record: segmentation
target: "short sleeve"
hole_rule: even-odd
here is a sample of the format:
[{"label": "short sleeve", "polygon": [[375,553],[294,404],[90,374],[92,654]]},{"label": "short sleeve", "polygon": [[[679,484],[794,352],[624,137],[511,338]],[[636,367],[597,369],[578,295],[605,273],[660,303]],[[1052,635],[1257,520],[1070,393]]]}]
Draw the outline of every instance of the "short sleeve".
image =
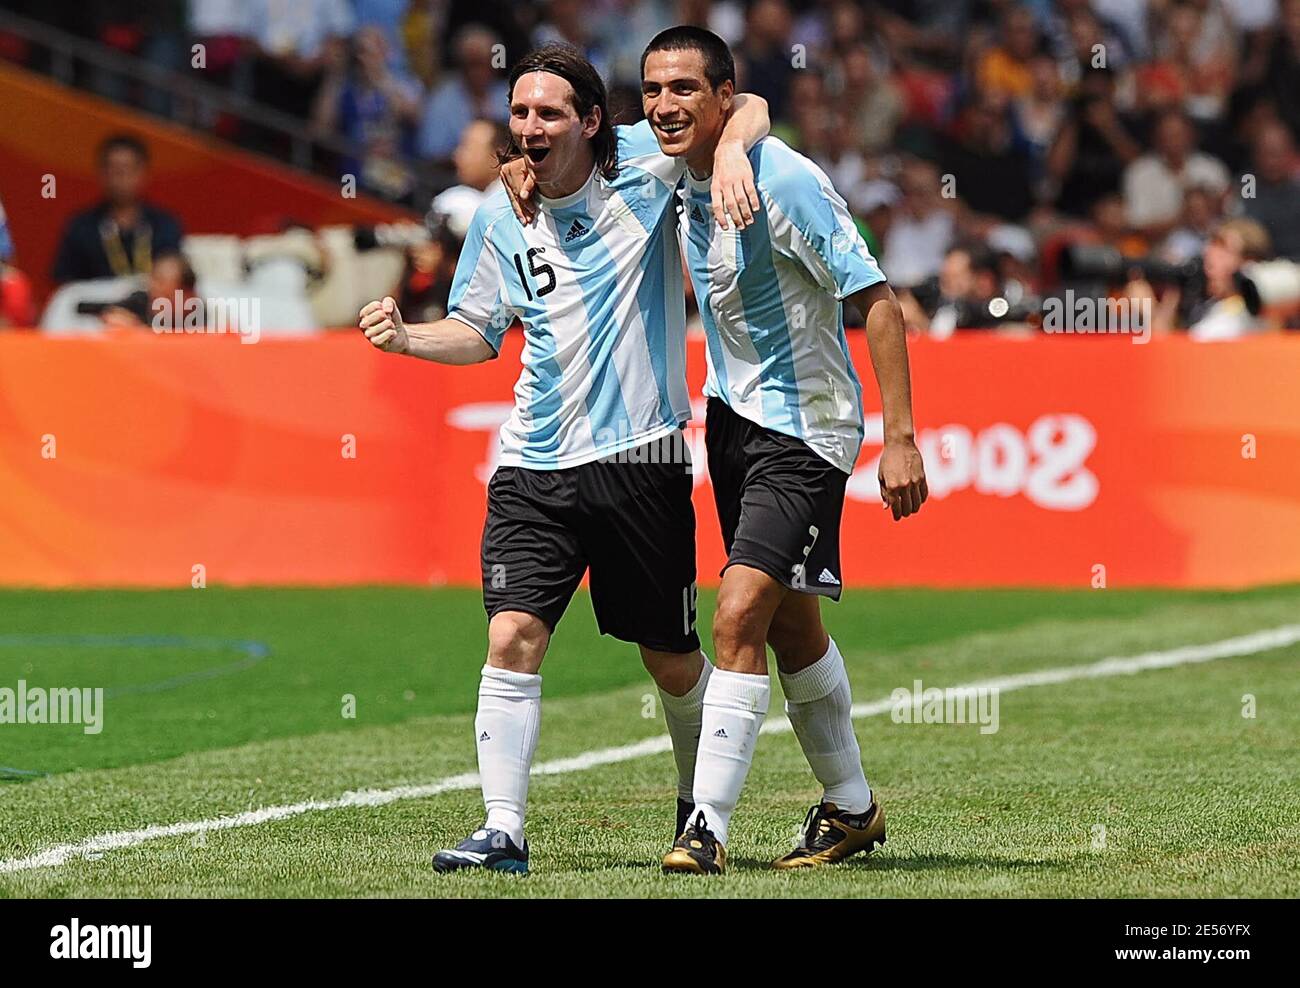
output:
[{"label": "short sleeve", "polygon": [[473,218],[458,260],[448,301],[448,317],[465,323],[478,332],[498,353],[506,331],[514,318],[514,313],[503,294],[503,279],[496,253],[488,240],[490,210],[480,208]]},{"label": "short sleeve", "polygon": [[865,288],[886,280],[878,263],[871,254],[845,203],[822,172],[799,161],[792,161],[771,178],[760,175],[759,186],[767,212],[772,244],[779,252],[801,263],[816,283],[841,300]]},{"label": "short sleeve", "polygon": [[644,119],[634,125],[619,125],[614,128],[618,145],[618,159],[620,167],[627,165],[652,174],[669,186],[674,188],[685,172],[685,157],[669,157],[663,153],[649,121]]}]

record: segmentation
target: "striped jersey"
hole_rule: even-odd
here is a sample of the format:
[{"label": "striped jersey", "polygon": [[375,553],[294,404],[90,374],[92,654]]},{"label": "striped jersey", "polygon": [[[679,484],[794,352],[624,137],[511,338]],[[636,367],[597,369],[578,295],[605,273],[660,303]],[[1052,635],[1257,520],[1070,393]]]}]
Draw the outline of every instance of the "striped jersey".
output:
[{"label": "striped jersey", "polygon": [[538,218],[527,227],[516,220],[503,189],[499,189],[476,210],[459,259],[448,304],[448,315],[473,327],[497,351],[514,316],[522,320],[525,342],[513,410],[501,431],[501,465],[554,470],[597,460],[671,433],[691,417],[685,377],[684,282],[675,231],[676,192],[685,164],[663,155],[647,122],[632,127],[616,127],[618,176],[608,181],[594,171],[580,190],[562,199],[538,198]]},{"label": "striped jersey", "polygon": [[706,394],[724,400],[736,413],[764,427],[801,439],[837,468],[851,474],[864,436],[861,388],[846,345],[841,299],[885,279],[841,199],[820,167],[776,138],[766,137],[749,152],[763,208],[745,231],[719,229],[712,216],[708,180],[697,180],[687,172],[681,191],[684,204],[679,231],[707,339]]}]

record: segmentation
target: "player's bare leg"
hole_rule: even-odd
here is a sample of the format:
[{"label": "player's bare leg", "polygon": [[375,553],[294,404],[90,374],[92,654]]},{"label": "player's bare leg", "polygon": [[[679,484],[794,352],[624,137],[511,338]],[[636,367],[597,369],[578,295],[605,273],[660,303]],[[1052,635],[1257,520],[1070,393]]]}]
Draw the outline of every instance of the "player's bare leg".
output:
[{"label": "player's bare leg", "polygon": [[861,753],[851,719],[852,695],[841,654],[821,623],[820,599],[815,595],[790,592],[774,615],[767,639],[777,657],[778,671],[786,698],[785,708],[809,765],[823,788],[822,798],[807,814],[799,846],[773,864],[779,868],[806,867],[834,863],[854,853],[869,852],[885,840],[884,811],[875,803],[861,764]]},{"label": "player's bare leg", "polygon": [[704,695],[713,667],[700,649],[686,654],[658,651],[639,645],[644,665],[657,685],[672,743],[678,778],[674,840],[684,831],[693,802],[694,775],[702,720]]},{"label": "player's bare leg", "polygon": [[517,611],[500,611],[489,622],[487,660],[481,675],[475,730],[480,775],[486,814],[485,824],[454,848],[441,851],[434,858],[434,868],[443,872],[475,867],[522,873],[529,869],[524,827],[529,774],[539,735],[541,704],[541,677],[538,673],[551,636],[547,625],[535,615]]}]

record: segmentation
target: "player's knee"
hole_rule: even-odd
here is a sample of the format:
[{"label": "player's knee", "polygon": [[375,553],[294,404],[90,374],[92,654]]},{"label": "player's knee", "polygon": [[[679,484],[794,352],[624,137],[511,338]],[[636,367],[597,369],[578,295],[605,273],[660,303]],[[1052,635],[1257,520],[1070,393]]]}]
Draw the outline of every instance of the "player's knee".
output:
[{"label": "player's knee", "polygon": [[549,630],[544,622],[534,615],[521,612],[500,612],[493,616],[489,624],[488,643],[488,665],[517,672],[534,673],[540,665],[549,639]]},{"label": "player's knee", "polygon": [[698,650],[691,653],[682,654],[657,651],[641,646],[640,650],[643,663],[658,687],[673,696],[685,696],[699,681],[704,658]]},{"label": "player's knee", "polygon": [[743,591],[724,593],[719,599],[713,622],[713,636],[720,667],[726,668],[730,663],[731,657],[741,653],[750,653],[756,648],[763,650],[765,642],[768,618],[761,594]]}]

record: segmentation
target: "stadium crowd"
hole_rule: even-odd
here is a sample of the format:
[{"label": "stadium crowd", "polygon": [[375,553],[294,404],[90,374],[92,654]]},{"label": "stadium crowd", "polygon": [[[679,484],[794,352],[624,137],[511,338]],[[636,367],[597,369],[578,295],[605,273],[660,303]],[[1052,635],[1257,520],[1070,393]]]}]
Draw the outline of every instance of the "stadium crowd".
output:
[{"label": "stadium crowd", "polygon": [[[819,163],[841,192],[904,305],[909,329],[941,338],[962,327],[1027,331],[1040,324],[1044,298],[1071,289],[1081,296],[1150,300],[1156,331],[1185,330],[1199,338],[1230,338],[1297,322],[1295,304],[1274,310],[1244,303],[1241,272],[1255,261],[1300,259],[1300,0],[749,0],[132,0],[93,0],[65,6],[19,0],[9,6],[117,50],[181,72],[189,66],[193,43],[205,45],[207,79],[295,116],[315,132],[344,138],[356,155],[334,163],[374,194],[415,207],[410,168],[430,163],[445,166],[449,186],[428,211],[431,236],[408,245],[399,292],[413,319],[439,316],[468,217],[494,181],[494,150],[506,136],[505,72],[530,46],[559,39],[580,47],[607,78],[617,119],[639,119],[639,58],[646,39],[672,23],[702,23],[729,41],[737,55],[738,86],[768,99],[777,136]],[[175,255],[183,219],[151,214],[139,180],[123,206],[120,172],[145,164],[148,150],[125,140],[100,154],[106,199],[69,223],[54,275],[61,282],[113,269],[144,274],[157,254]],[[0,267],[0,326],[33,307],[18,272]],[[99,223],[107,213],[119,218],[119,251],[106,253]],[[150,110],[166,112],[167,93],[138,94]],[[24,52],[0,37],[0,51],[21,62]],[[10,253],[0,214],[0,265]],[[86,82],[119,99],[108,80]]]}]

